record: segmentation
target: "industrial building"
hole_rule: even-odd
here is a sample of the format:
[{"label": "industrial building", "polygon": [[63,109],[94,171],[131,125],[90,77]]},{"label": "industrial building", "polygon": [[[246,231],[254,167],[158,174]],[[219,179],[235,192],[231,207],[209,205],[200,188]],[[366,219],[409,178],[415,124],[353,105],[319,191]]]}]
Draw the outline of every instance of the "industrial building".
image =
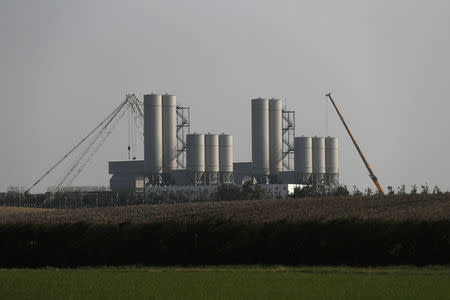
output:
[{"label": "industrial building", "polygon": [[264,189],[274,195],[274,191],[287,191],[281,195],[286,196],[296,186],[315,184],[322,184],[328,186],[336,186],[339,182],[338,149],[338,139],[333,137],[309,137],[303,136],[295,137],[295,111],[284,108],[282,100],[258,98],[251,100],[251,121],[252,161],[234,161],[233,152],[233,136],[228,134],[198,133],[190,133],[189,107],[177,106],[176,96],[172,95],[144,94],[143,107],[143,124],[144,160],[131,159],[126,161],[109,161],[110,185],[112,192],[132,192],[146,190],[154,192],[182,192],[189,195],[196,191],[208,194],[212,193],[219,184],[232,183],[239,185],[250,180],[261,185]]}]

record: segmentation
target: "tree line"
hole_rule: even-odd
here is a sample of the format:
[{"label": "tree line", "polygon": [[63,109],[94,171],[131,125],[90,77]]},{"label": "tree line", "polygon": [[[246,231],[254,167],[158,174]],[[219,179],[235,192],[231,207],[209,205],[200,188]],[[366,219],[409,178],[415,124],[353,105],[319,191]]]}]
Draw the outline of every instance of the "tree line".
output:
[{"label": "tree line", "polygon": [[[210,193],[204,192],[189,196],[182,192],[167,192],[159,193],[149,192],[145,195],[141,192],[132,193],[124,192],[116,193],[108,191],[94,192],[67,192],[39,194],[23,194],[11,192],[0,194],[0,206],[11,206],[45,208],[57,208],[61,209],[114,206],[138,205],[149,204],[172,203],[200,202],[215,201],[252,200],[279,199],[284,197],[280,194],[273,194],[270,192],[266,192],[262,186],[249,181],[240,186],[233,184],[225,184],[219,185],[214,193]],[[340,185],[332,187],[319,184],[295,188],[293,193],[289,195],[290,198],[321,197],[331,197],[377,195],[378,191],[368,187],[364,191],[360,191],[357,186],[353,186],[351,192],[346,185]],[[444,192],[436,185],[429,187],[426,183],[420,186],[413,184],[407,192],[406,185],[402,184],[396,188],[392,186],[388,186],[387,191],[387,195],[413,195],[420,194],[425,195],[429,194],[438,195],[450,195],[448,190]]]}]

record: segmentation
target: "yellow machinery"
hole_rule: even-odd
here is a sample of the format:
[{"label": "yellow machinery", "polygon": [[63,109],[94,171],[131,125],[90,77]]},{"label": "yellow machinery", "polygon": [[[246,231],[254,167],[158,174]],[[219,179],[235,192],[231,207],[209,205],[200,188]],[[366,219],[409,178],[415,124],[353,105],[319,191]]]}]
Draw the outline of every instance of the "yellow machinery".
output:
[{"label": "yellow machinery", "polygon": [[384,191],[366,159],[359,146],[352,134],[343,117],[336,105],[331,95],[331,93],[326,94],[326,95],[330,100],[334,107],[341,120],[349,135],[361,158],[363,161],[369,173],[369,175],[372,180],[376,186],[378,190],[381,195],[385,195]]}]

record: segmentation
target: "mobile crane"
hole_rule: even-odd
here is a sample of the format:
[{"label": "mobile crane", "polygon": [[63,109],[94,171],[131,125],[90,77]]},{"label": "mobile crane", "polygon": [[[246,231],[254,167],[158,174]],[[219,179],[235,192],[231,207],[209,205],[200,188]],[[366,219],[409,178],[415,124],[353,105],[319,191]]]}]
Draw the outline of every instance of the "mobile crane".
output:
[{"label": "mobile crane", "polygon": [[[111,133],[114,127],[128,110],[131,110],[131,114],[136,124],[140,137],[143,142],[143,134],[144,130],[143,121],[143,102],[138,100],[138,98],[133,94],[127,94],[125,100],[111,113],[87,135],[81,140],[68,152],[61,158],[56,163],[24,192],[27,193],[64,161],[73,153],[78,149],[82,149],[80,154],[71,165],[67,173],[64,174],[58,181],[56,185],[56,191],[63,191],[66,187],[70,186],[73,182],[83,170]],[[130,151],[130,146],[128,146],[128,151]]]},{"label": "mobile crane", "polygon": [[378,190],[381,195],[385,195],[385,193],[378,180],[371,168],[364,155],[358,144],[352,134],[343,117],[336,105],[331,95],[331,93],[329,93],[325,96],[329,98],[337,113],[348,133],[361,158],[363,161],[369,173],[369,175],[371,179],[374,183]]}]

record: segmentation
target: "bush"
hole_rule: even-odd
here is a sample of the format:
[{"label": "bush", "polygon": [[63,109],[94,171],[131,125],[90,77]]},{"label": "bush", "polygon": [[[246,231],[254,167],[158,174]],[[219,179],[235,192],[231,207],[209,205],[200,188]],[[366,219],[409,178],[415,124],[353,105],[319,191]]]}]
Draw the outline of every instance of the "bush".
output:
[{"label": "bush", "polygon": [[[348,190],[347,186],[343,185],[339,185],[335,191],[334,190],[333,196],[349,196],[350,194]],[[369,190],[371,191],[369,187],[367,190],[368,195],[369,194]]]},{"label": "bush", "polygon": [[211,198],[217,201],[225,201],[238,200],[243,199],[243,196],[241,190],[237,185],[231,184],[223,184],[218,187],[216,192],[213,194]]},{"label": "bush", "polygon": [[352,195],[354,196],[358,196],[358,197],[363,195],[363,194],[358,188],[355,184],[353,187],[353,190]]},{"label": "bush", "polygon": [[388,186],[388,195],[395,195],[395,191],[393,187],[394,186]]},{"label": "bush", "polygon": [[320,185],[315,185],[303,186],[303,188],[295,187],[293,192],[291,196],[293,198],[318,197],[332,196],[335,197],[345,196],[349,196],[349,192],[347,186],[343,185],[339,185],[338,187],[333,190],[328,189],[326,186],[322,185],[318,184]]},{"label": "bush", "polygon": [[50,266],[69,267],[103,265],[188,265],[251,264],[315,265],[348,265],[363,266],[412,264],[416,265],[437,264],[450,264],[450,221],[422,222],[403,222],[344,220],[331,221],[326,223],[316,222],[293,223],[287,222],[265,223],[259,224],[212,220],[194,223],[177,222],[144,224],[123,223],[119,224],[89,224],[85,223],[54,225],[30,224],[0,225],[0,267],[35,267]]},{"label": "bush", "polygon": [[439,195],[443,194],[440,188],[438,187],[440,186],[435,185],[433,189],[432,194],[436,194]]},{"label": "bush", "polygon": [[429,188],[427,183],[423,184],[425,185],[421,185],[421,190],[422,188],[421,194],[425,194],[423,195],[429,194]]},{"label": "bush", "polygon": [[405,195],[406,193],[406,187],[403,183],[399,188],[398,186],[398,190],[397,194],[401,195]]},{"label": "bush", "polygon": [[316,189],[314,186],[304,186],[303,188],[297,187],[294,188],[294,191],[292,195],[293,198],[315,197],[317,196]]}]

